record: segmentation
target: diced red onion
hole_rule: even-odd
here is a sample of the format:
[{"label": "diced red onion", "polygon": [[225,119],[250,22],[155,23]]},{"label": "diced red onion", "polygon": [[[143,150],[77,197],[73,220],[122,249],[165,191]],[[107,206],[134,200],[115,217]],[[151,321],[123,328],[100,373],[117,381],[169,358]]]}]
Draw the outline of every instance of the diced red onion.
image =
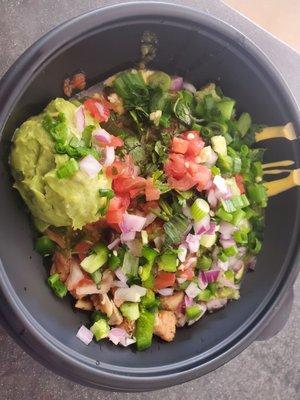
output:
[{"label": "diced red onion", "polygon": [[88,155],[85,157],[80,161],[79,160],[79,165],[81,170],[87,173],[88,176],[93,177],[95,176],[101,171],[102,167],[100,163],[91,155]]},{"label": "diced red onion", "polygon": [[211,311],[219,309],[226,305],[227,301],[227,299],[212,299],[206,303],[207,309],[207,310]]},{"label": "diced red onion", "polygon": [[108,334],[108,338],[116,345],[117,345],[120,343],[121,339],[123,339],[128,335],[124,328],[112,328],[111,329]]},{"label": "diced red onion", "polygon": [[178,248],[178,259],[182,262],[184,262],[186,260],[187,252],[187,246],[185,244],[181,244]]},{"label": "diced red onion", "polygon": [[135,239],[136,231],[131,231],[122,233],[121,234],[120,238],[122,242],[127,242],[131,241]]},{"label": "diced red onion", "polygon": [[232,235],[236,230],[237,228],[233,225],[227,222],[223,221],[220,223],[220,227],[219,230],[221,234],[221,238],[224,239],[231,239]]},{"label": "diced red onion", "polygon": [[155,214],[151,213],[150,213],[148,214],[147,214],[145,218],[146,218],[146,221],[144,225],[144,228],[150,225],[157,217]]},{"label": "diced red onion", "polygon": [[192,299],[196,297],[201,291],[198,287],[194,282],[191,282],[187,288],[185,290],[186,295]]},{"label": "diced red onion", "polygon": [[244,262],[241,260],[237,260],[233,263],[232,264],[230,259],[229,262],[229,264],[232,269],[236,272],[240,270],[240,269],[244,267]]},{"label": "diced red onion", "polygon": [[123,338],[120,340],[120,344],[125,347],[126,347],[136,342],[136,340],[128,335],[128,336]]},{"label": "diced red onion", "polygon": [[182,87],[184,89],[191,92],[192,93],[196,93],[197,89],[196,90],[195,86],[188,82],[185,82],[184,80]]},{"label": "diced red onion", "polygon": [[178,283],[180,284],[184,283],[187,279],[188,278],[184,278],[178,277],[176,278]]},{"label": "diced red onion", "polygon": [[186,295],[185,294],[184,300],[184,304],[185,308],[186,308],[194,304],[194,302],[192,298]]},{"label": "diced red onion", "polygon": [[257,262],[256,257],[253,257],[249,259],[247,266],[249,270],[253,271],[255,270],[256,262],[256,260]]},{"label": "diced red onion", "polygon": [[196,266],[197,261],[197,257],[191,256],[189,256],[189,257],[184,264],[184,269],[189,269],[187,268],[192,267]]},{"label": "diced red onion", "polygon": [[85,127],[85,120],[84,109],[82,105],[75,110],[75,122],[76,128],[80,134],[81,133],[82,133]]},{"label": "diced red onion", "polygon": [[158,293],[163,296],[169,296],[173,294],[174,290],[174,288],[166,288],[158,290],[157,291]]},{"label": "diced red onion", "polygon": [[209,283],[215,282],[218,278],[220,271],[218,270],[210,270],[208,271],[202,271],[200,272],[200,276],[203,282],[208,284]]},{"label": "diced red onion", "polygon": [[217,265],[218,268],[224,271],[227,271],[229,267],[229,262],[227,261],[224,262],[220,260],[218,260]]},{"label": "diced red onion", "polygon": [[238,289],[238,286],[233,283],[233,282],[221,275],[220,275],[218,279],[218,282],[222,284],[223,286],[228,287],[234,289]]},{"label": "diced red onion", "polygon": [[228,266],[229,268],[233,268],[235,264],[237,264],[238,261],[240,261],[238,257],[236,256],[230,256],[228,259]]},{"label": "diced red onion", "polygon": [[111,140],[111,135],[105,130],[101,128],[98,128],[93,131],[93,138],[94,138],[102,143],[104,143],[109,144]]},{"label": "diced red onion", "polygon": [[212,208],[215,208],[216,207],[218,202],[218,198],[216,196],[215,191],[214,189],[210,189],[208,192],[207,199],[208,202]]},{"label": "diced red onion", "polygon": [[208,231],[210,227],[210,216],[208,215],[204,217],[199,221],[195,222],[194,223],[193,225],[195,234],[200,235]]},{"label": "diced red onion", "polygon": [[191,253],[194,253],[198,251],[200,246],[200,236],[198,235],[188,234],[186,238],[186,241],[188,245],[189,249]]},{"label": "diced red onion", "polygon": [[238,253],[241,257],[245,255],[247,251],[247,248],[245,247],[239,247],[238,249]]},{"label": "diced red onion", "polygon": [[181,77],[175,76],[173,77],[172,78],[170,88],[171,91],[178,91],[182,89],[183,83],[183,78]]},{"label": "diced red onion", "polygon": [[123,222],[119,225],[123,233],[132,231],[139,232],[143,229],[147,218],[137,215],[125,213],[123,217]]},{"label": "diced red onion", "polygon": [[236,243],[235,242],[233,239],[220,239],[220,242],[223,248],[225,249],[230,247],[235,246]]},{"label": "diced red onion", "polygon": [[120,238],[117,238],[107,246],[109,250],[113,250],[116,246],[118,246],[121,240]]},{"label": "diced red onion", "polygon": [[203,290],[207,287],[208,283],[203,281],[201,274],[199,274],[198,279],[198,284],[200,289]]},{"label": "diced red onion", "polygon": [[216,230],[217,225],[216,224],[215,222],[210,222],[210,224],[209,228],[206,233],[209,234],[214,234]]},{"label": "diced red onion", "polygon": [[106,147],[105,148],[105,153],[104,166],[108,166],[112,165],[115,159],[115,152],[114,147],[108,146]]},{"label": "diced red onion", "polygon": [[126,282],[125,283],[127,282],[127,278],[125,274],[124,273],[121,268],[119,268],[115,270],[115,274],[118,279],[122,282]]},{"label": "diced red onion", "polygon": [[76,335],[76,337],[84,343],[84,344],[89,345],[91,342],[93,338],[93,333],[87,328],[83,325],[79,328],[79,329]]},{"label": "diced red onion", "polygon": [[214,184],[221,194],[227,194],[228,190],[227,184],[225,179],[221,176],[220,175],[216,175],[213,180],[213,182]]}]

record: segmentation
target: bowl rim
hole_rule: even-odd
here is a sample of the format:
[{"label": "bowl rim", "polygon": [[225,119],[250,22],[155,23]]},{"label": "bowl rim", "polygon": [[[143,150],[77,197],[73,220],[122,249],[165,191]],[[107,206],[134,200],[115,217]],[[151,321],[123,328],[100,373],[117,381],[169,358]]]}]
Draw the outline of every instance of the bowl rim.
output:
[{"label": "bowl rim", "polygon": [[[226,347],[222,346],[213,353],[213,357],[209,357],[199,364],[199,357],[191,358],[170,368],[170,364],[155,370],[151,368],[140,369],[129,368],[123,375],[121,370],[110,372],[95,365],[88,364],[83,355],[79,361],[77,353],[55,339],[42,328],[21,303],[6,274],[3,264],[0,259],[0,303],[7,305],[20,324],[18,328],[12,324],[10,313],[1,306],[5,321],[14,336],[24,349],[49,368],[67,377],[91,386],[128,391],[153,390],[184,382],[214,370],[238,354],[257,338],[283,301],[285,292],[290,288],[296,278],[300,265],[300,251],[295,244],[290,249],[285,261],[292,266],[285,277],[281,277],[275,289],[266,297],[264,303],[257,309],[253,318],[241,326],[237,333],[228,338]],[[82,38],[81,34],[90,32],[105,24],[131,17],[140,18],[148,16],[174,18],[187,22],[189,21],[221,33],[227,38],[240,45],[251,55],[255,55],[257,63],[273,79],[284,94],[284,98],[295,119],[295,124],[300,128],[300,118],[299,109],[293,96],[281,75],[268,58],[254,43],[235,28],[216,17],[192,8],[175,4],[152,1],[124,3],[94,10],[63,23],[46,34],[23,53],[3,77],[0,84],[0,104],[5,104],[0,113],[0,135],[11,111],[37,72],[50,58],[74,43],[77,39]],[[300,238],[300,226],[293,235]],[[20,335],[20,325],[25,333]],[[21,77],[16,83],[16,76]]]}]

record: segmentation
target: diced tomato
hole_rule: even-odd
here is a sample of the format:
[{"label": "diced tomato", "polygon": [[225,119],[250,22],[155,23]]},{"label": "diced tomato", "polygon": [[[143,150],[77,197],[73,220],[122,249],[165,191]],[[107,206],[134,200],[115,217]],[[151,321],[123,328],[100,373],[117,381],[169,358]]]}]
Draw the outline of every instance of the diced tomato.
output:
[{"label": "diced tomato", "polygon": [[169,185],[173,188],[181,191],[185,191],[190,189],[197,184],[197,190],[204,190],[210,182],[211,178],[211,173],[209,169],[205,166],[197,163],[193,161],[191,157],[187,158],[180,154],[171,153],[168,160],[165,166],[165,172],[168,177],[168,181]]},{"label": "diced tomato", "polygon": [[112,199],[111,198],[109,205],[108,210],[106,214],[106,219],[107,223],[112,224],[118,224],[122,221],[123,217],[124,214],[130,203],[128,196],[122,196],[124,197],[116,196]]},{"label": "diced tomato", "polygon": [[123,175],[133,176],[134,174],[134,165],[130,157],[126,157],[124,161],[117,159],[116,159],[112,165],[106,168],[106,174],[108,177],[113,179],[122,174]]},{"label": "diced tomato", "polygon": [[124,214],[124,210],[120,209],[121,210],[116,210],[113,212],[112,212],[108,209],[107,213],[106,214],[106,219],[109,224],[117,224],[121,223]]},{"label": "diced tomato", "polygon": [[171,188],[174,189],[181,191],[186,191],[192,188],[196,183],[194,179],[189,175],[191,174],[186,174],[186,176],[180,179],[176,179],[172,177],[168,178],[168,183]]},{"label": "diced tomato", "polygon": [[80,261],[82,261],[87,255],[89,251],[92,246],[92,244],[86,241],[82,241],[78,243],[77,243],[74,249],[78,256]]},{"label": "diced tomato", "polygon": [[189,142],[179,137],[174,137],[172,143],[171,147],[171,151],[175,153],[185,154],[186,153],[189,146]]},{"label": "diced tomato", "polygon": [[116,148],[118,147],[122,147],[124,144],[123,140],[120,138],[113,135],[110,135],[110,141],[109,145],[112,147]]},{"label": "diced tomato", "polygon": [[100,122],[106,122],[108,119],[110,115],[110,110],[106,103],[106,102],[97,99],[91,98],[89,98],[83,103],[84,107],[91,115],[94,118]]},{"label": "diced tomato", "polygon": [[153,180],[152,178],[148,178],[146,181],[145,194],[147,202],[148,201],[154,201],[159,199],[160,195],[161,194],[159,189],[155,187],[154,186]]},{"label": "diced tomato", "polygon": [[211,176],[212,178],[211,172],[209,168],[203,165],[199,165],[198,167],[197,182],[198,180],[197,189],[199,191],[207,190],[210,188],[211,184]]},{"label": "diced tomato", "polygon": [[191,156],[198,156],[200,152],[205,145],[204,141],[199,137],[199,131],[187,131],[180,135],[188,142],[188,147],[186,153],[186,155]]},{"label": "diced tomato", "polygon": [[164,288],[173,286],[175,283],[175,273],[160,271],[155,278],[154,287],[159,290]]},{"label": "diced tomato", "polygon": [[185,270],[181,271],[178,272],[178,276],[181,278],[184,278],[190,281],[193,279],[195,275],[194,270],[190,267]]},{"label": "diced tomato", "polygon": [[239,174],[235,176],[236,183],[239,189],[241,194],[244,194],[245,193],[244,180],[243,176],[240,174]]},{"label": "diced tomato", "polygon": [[166,171],[167,176],[171,176],[177,179],[179,179],[183,177],[186,173],[185,159],[183,155],[179,154],[171,153],[168,160],[165,165],[164,167],[165,173]]},{"label": "diced tomato", "polygon": [[137,188],[141,192],[143,191],[145,187],[146,181],[144,178],[140,177],[130,177],[126,175],[118,175],[113,181],[112,187],[116,194],[125,194],[133,190],[137,190]]}]

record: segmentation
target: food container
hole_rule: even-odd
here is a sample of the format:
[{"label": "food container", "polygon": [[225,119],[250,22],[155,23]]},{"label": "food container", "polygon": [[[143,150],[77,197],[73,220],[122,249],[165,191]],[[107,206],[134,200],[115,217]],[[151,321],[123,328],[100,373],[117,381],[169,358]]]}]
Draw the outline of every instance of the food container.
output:
[{"label": "food container", "polygon": [[[1,176],[0,195],[0,300],[2,320],[8,330],[24,349],[53,371],[83,384],[112,390],[127,391],[153,390],[181,383],[208,373],[231,359],[259,337],[266,337],[266,327],[274,327],[274,321],[282,324],[289,312],[280,306],[291,297],[292,285],[297,274],[300,261],[299,245],[300,241],[300,188],[295,188],[272,198],[266,211],[265,242],[254,273],[248,273],[242,285],[240,301],[229,303],[227,307],[203,319],[191,327],[178,330],[175,340],[169,344],[155,339],[152,347],[144,352],[136,352],[130,348],[119,348],[107,341],[86,346],[75,337],[78,327],[89,318],[84,312],[72,312],[70,298],[57,299],[46,286],[47,272],[40,257],[33,250],[33,237],[28,215],[18,194],[11,187],[11,179],[7,162],[11,138],[15,129],[28,117],[41,111],[52,98],[62,96],[62,83],[65,76],[84,70],[91,85],[121,70],[136,66],[140,59],[140,40],[144,31],[156,33],[158,40],[157,55],[148,67],[181,76],[198,87],[210,81],[218,83],[227,95],[236,99],[240,111],[249,110],[255,122],[276,125],[293,122],[296,129],[300,133],[299,111],[291,94],[282,78],[270,62],[257,47],[238,31],[213,17],[187,8],[161,3],[144,2],[127,4],[94,11],[63,24],[46,35],[24,53],[3,78],[0,87]],[[266,161],[293,160],[299,165],[300,140],[273,139],[262,143],[267,148]]]}]

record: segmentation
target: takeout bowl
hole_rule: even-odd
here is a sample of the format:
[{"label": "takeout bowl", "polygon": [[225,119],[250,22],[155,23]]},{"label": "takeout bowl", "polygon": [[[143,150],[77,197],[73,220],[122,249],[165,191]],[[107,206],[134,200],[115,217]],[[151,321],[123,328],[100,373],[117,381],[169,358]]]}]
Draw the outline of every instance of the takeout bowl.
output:
[{"label": "takeout bowl", "polygon": [[[127,391],[153,390],[180,383],[200,376],[218,367],[239,353],[258,337],[274,316],[293,283],[299,266],[300,225],[299,220],[299,187],[271,198],[266,213],[265,242],[254,273],[248,273],[242,285],[240,301],[229,302],[227,307],[201,320],[190,328],[178,329],[175,340],[169,344],[155,339],[152,348],[138,353],[130,348],[120,348],[107,341],[86,346],[75,337],[78,327],[89,319],[85,313],[72,311],[70,298],[57,299],[46,286],[47,272],[40,257],[34,252],[31,227],[21,199],[12,188],[7,161],[13,131],[27,118],[41,111],[52,98],[62,95],[62,81],[67,75],[84,70],[91,85],[120,70],[135,66],[140,59],[140,38],[145,29],[157,34],[159,41],[157,56],[149,67],[182,76],[197,87],[213,80],[221,86],[225,94],[237,100],[238,111],[249,111],[255,122],[271,125],[283,124],[291,120],[299,132],[300,126],[298,109],[289,90],[278,73],[259,49],[238,31],[213,17],[190,9],[168,4],[147,2],[126,4],[94,11],[64,24],[47,34],[24,53],[3,78],[0,87],[1,175],[0,196],[0,294],[1,314],[7,328],[24,349],[52,370],[83,384],[114,390]],[[291,159],[299,163],[299,142],[277,139],[265,142],[267,161]]]}]

